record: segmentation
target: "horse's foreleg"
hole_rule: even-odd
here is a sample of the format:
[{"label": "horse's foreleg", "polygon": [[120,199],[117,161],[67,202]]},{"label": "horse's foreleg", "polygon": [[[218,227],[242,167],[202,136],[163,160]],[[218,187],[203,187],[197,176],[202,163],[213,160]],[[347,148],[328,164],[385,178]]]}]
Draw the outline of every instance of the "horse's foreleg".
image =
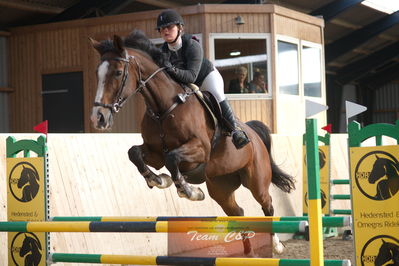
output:
[{"label": "horse's foreleg", "polygon": [[193,186],[187,183],[184,176],[180,173],[179,166],[181,162],[196,163],[200,163],[205,161],[205,153],[199,139],[193,139],[178,148],[171,151],[166,154],[165,159],[165,164],[166,168],[171,172],[172,179],[175,184],[179,196],[187,198],[193,201],[203,200],[205,196],[203,192],[200,188]]},{"label": "horse's foreleg", "polygon": [[159,162],[163,159],[156,154],[151,153],[151,156],[149,156],[148,151],[143,144],[139,146],[133,146],[129,149],[128,153],[130,161],[135,165],[140,173],[145,179],[147,183],[148,187],[152,188],[155,186],[162,189],[169,187],[173,183],[169,175],[163,174],[158,175],[149,169],[145,162],[143,154],[145,150],[147,157],[159,157]]}]

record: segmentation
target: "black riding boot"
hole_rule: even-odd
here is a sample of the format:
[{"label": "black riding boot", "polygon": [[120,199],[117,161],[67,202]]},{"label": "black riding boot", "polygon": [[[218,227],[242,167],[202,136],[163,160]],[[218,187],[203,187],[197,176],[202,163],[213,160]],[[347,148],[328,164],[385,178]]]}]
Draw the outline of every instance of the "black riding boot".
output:
[{"label": "black riding boot", "polygon": [[229,124],[229,128],[231,131],[232,139],[233,143],[237,149],[239,149],[243,147],[247,144],[248,144],[250,140],[248,138],[246,134],[237,124],[233,111],[230,106],[227,100],[223,100],[225,101],[220,102],[221,110],[222,110],[222,114],[225,120],[227,120],[228,124]]}]

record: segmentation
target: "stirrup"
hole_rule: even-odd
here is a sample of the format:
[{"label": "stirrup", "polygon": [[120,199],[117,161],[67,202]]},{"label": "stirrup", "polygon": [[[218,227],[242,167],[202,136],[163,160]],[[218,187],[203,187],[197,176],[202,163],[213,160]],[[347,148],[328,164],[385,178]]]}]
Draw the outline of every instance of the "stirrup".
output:
[{"label": "stirrup", "polygon": [[236,149],[240,149],[249,143],[250,141],[246,133],[246,132],[239,128],[236,128],[232,133],[232,141],[236,148]]}]

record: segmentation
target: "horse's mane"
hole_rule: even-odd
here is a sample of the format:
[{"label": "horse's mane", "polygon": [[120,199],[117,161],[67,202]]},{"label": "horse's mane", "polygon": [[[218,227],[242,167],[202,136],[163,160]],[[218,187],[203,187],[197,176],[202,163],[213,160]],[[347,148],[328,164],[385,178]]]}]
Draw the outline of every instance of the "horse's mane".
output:
[{"label": "horse's mane", "polygon": [[[157,47],[146,37],[144,33],[140,30],[134,29],[129,35],[124,38],[124,43],[126,47],[136,49],[144,52],[150,56],[155,63],[159,65],[163,65],[164,59],[163,53],[162,53],[161,49]],[[108,39],[101,41],[101,54],[108,52],[117,52],[114,46],[113,41]]]}]

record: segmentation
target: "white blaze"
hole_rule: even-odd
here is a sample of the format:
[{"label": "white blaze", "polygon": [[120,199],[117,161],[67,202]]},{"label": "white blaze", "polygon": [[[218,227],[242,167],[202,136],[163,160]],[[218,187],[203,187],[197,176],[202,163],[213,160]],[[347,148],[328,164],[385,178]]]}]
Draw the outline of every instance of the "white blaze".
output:
[{"label": "white blaze", "polygon": [[108,61],[105,61],[99,66],[98,71],[98,83],[97,92],[95,100],[96,102],[100,102],[103,96],[104,91],[105,81],[106,75],[108,71],[109,63]]}]

